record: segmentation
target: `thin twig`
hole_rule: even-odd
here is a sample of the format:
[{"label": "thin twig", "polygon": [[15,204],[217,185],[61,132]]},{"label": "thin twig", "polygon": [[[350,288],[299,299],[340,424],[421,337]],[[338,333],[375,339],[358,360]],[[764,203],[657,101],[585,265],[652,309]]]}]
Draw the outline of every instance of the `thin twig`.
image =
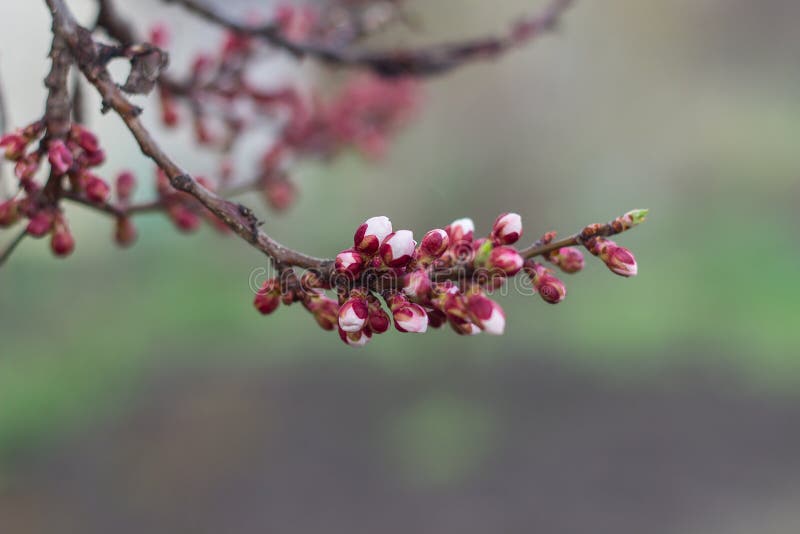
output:
[{"label": "thin twig", "polygon": [[0,267],[2,267],[18,246],[27,235],[27,229],[23,229],[7,246],[0,255]]},{"label": "thin twig", "polygon": [[295,42],[284,36],[277,25],[269,24],[254,26],[243,23],[223,14],[201,1],[195,0],[163,0],[167,3],[176,3],[205,19],[235,32],[263,39],[272,45],[285,50],[298,57],[310,56],[333,66],[346,66],[366,68],[386,77],[403,76],[430,76],[444,73],[473,60],[494,58],[507,51],[527,43],[544,33],[555,29],[561,17],[575,0],[552,0],[540,13],[518,21],[507,34],[497,37],[485,37],[464,42],[441,44],[421,48],[371,52],[336,48],[321,44]]}]

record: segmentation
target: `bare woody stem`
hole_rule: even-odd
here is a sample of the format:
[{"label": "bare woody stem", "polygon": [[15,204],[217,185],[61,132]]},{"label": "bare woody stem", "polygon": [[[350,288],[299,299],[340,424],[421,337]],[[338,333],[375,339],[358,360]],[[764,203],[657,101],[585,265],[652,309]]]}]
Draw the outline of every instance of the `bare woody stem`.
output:
[{"label": "bare woody stem", "polygon": [[473,60],[492,59],[511,49],[522,45],[544,33],[555,29],[561,17],[575,0],[553,0],[539,13],[516,22],[507,34],[497,37],[485,37],[464,42],[435,45],[424,48],[373,52],[358,51],[332,47],[320,44],[295,42],[285,37],[276,24],[252,25],[245,24],[223,14],[199,0],[162,0],[166,3],[178,4],[199,16],[234,32],[262,39],[274,46],[285,50],[299,57],[312,57],[331,65],[367,68],[385,77],[404,76],[429,76],[442,74]]}]

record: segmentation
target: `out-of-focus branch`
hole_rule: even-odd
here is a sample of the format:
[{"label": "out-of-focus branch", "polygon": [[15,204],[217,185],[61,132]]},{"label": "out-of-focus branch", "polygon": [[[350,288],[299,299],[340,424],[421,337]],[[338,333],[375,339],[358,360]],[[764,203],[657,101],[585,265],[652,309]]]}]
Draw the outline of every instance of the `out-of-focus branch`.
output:
[{"label": "out-of-focus branch", "polygon": [[556,28],[561,17],[575,0],[553,0],[539,13],[517,21],[505,35],[494,37],[487,37],[461,42],[436,45],[415,49],[404,49],[374,52],[342,49],[308,42],[296,42],[286,38],[276,24],[252,25],[243,23],[221,13],[200,0],[164,0],[164,2],[178,4],[199,16],[234,32],[262,39],[274,46],[285,50],[299,57],[312,57],[331,65],[367,68],[383,76],[429,76],[441,74],[472,61],[493,59],[507,51],[527,43],[543,34]]},{"label": "out-of-focus branch", "polygon": [[23,229],[6,247],[0,254],[0,267],[2,267],[18,246],[27,235],[27,230]]},{"label": "out-of-focus branch", "polygon": [[79,69],[100,94],[105,108],[113,110],[123,121],[136,140],[142,152],[162,169],[175,189],[187,193],[195,198],[240,237],[279,263],[298,267],[330,270],[331,261],[306,255],[283,246],[259,229],[260,223],[251,210],[243,205],[225,200],[202,186],[165,153],[138,118],[141,110],[129,102],[118,86],[112,79],[105,65],[106,47],[94,41],[89,30],[78,25],[64,0],[45,0],[52,14],[54,39],[64,39]]}]

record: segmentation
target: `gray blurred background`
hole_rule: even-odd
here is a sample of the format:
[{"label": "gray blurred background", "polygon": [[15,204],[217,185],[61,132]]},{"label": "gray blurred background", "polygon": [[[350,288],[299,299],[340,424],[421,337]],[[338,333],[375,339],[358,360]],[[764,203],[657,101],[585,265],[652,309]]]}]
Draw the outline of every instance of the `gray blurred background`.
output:
[{"label": "gray blurred background", "polygon": [[[78,249],[68,261],[53,260],[44,242],[26,241],[0,274],[0,533],[269,532],[487,533],[511,532],[699,534],[796,533],[800,527],[800,333],[798,217],[800,153],[800,3],[788,0],[647,1],[577,2],[560,31],[495,63],[477,64],[426,83],[424,109],[378,165],[350,154],[331,165],[303,163],[293,172],[302,194],[290,212],[276,216],[251,197],[272,235],[297,249],[327,257],[346,247],[358,222],[379,213],[418,233],[467,215],[485,232],[500,211],[521,212],[529,239],[551,228],[566,233],[639,207],[651,208],[651,220],[618,240],[636,253],[641,275],[624,281],[593,260],[579,276],[568,277],[568,299],[555,308],[516,293],[500,300],[509,317],[505,337],[460,338],[445,330],[421,336],[387,334],[356,352],[319,328],[298,305],[264,319],[252,310],[248,278],[265,261],[257,252],[209,229],[187,239],[158,214],[141,218],[139,243],[125,252],[114,247],[109,220],[77,207],[70,214]],[[0,2],[0,71],[14,124],[23,124],[42,113],[49,21],[43,2]],[[407,9],[422,25],[415,31],[396,30],[372,43],[379,48],[500,32],[517,15],[542,1],[408,0]],[[182,72],[194,50],[216,47],[218,31],[154,0],[118,3],[142,26],[166,20],[174,30],[173,68]],[[109,153],[107,176],[129,167],[149,181],[152,171],[116,118],[94,113],[91,122]],[[167,132],[157,126],[157,105],[146,99],[144,119],[190,172],[207,173],[217,159],[195,148],[187,131]],[[284,61],[280,75],[315,77],[322,83],[341,75]],[[89,22],[93,1],[69,2]],[[231,12],[242,13],[259,2],[224,2]]]}]

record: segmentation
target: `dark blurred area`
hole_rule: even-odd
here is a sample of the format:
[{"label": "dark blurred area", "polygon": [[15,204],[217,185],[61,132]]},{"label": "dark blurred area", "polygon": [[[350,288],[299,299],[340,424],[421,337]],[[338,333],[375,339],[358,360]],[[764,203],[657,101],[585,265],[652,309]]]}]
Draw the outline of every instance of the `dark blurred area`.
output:
[{"label": "dark blurred area", "polygon": [[[598,261],[567,281],[568,299],[555,308],[514,292],[500,300],[509,317],[505,337],[460,338],[446,331],[417,336],[390,333],[359,351],[350,350],[295,306],[263,319],[252,310],[249,277],[264,259],[237,241],[206,231],[186,239],[158,215],[143,217],[138,244],[129,252],[115,249],[108,220],[76,206],[70,216],[79,245],[67,262],[52,259],[42,242],[25,242],[0,274],[0,533],[406,532],[445,533],[513,532],[698,534],[793,533],[800,531],[800,365],[800,249],[798,242],[800,103],[800,4],[792,0],[728,0],[652,2],[577,2],[558,32],[496,62],[477,64],[427,83],[424,109],[379,165],[350,155],[330,165],[304,163],[292,171],[303,193],[287,215],[261,211],[273,236],[302,251],[329,257],[346,246],[357,223],[379,213],[417,232],[469,215],[484,232],[500,211],[521,212],[528,240],[554,228],[563,234],[636,208],[651,208],[650,221],[618,240],[636,252],[641,274],[631,281],[615,278]],[[7,2],[0,4],[0,70],[14,123],[41,113],[49,21],[42,2]],[[409,21],[364,46],[428,43],[499,32],[516,16],[544,2],[405,1]],[[176,35],[171,68],[184,71],[193,51],[217,46],[219,31],[155,0],[119,4],[142,28],[166,19]],[[129,167],[145,178],[153,173],[115,118],[92,114],[92,124],[107,145],[109,174]],[[144,119],[189,171],[201,172],[216,162],[214,155],[195,150],[187,133],[159,130],[156,114],[144,100]],[[275,72],[326,82],[344,74],[283,59]],[[72,0],[83,20],[90,21],[94,1]],[[220,2],[233,13],[245,13],[260,2]],[[255,194],[243,201],[261,209]]]}]

